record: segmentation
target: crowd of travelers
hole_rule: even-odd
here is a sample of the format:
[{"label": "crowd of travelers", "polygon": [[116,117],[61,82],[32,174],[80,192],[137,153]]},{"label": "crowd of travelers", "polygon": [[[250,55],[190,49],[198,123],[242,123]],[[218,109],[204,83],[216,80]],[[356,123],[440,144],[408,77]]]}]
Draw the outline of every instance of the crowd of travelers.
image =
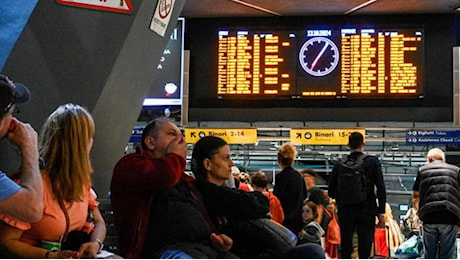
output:
[{"label": "crowd of travelers", "polygon": [[[161,117],[149,122],[143,130],[140,147],[135,153],[124,155],[114,166],[110,187],[110,197],[118,235],[119,255],[112,254],[110,258],[261,258],[369,258],[377,255],[376,241],[380,229],[388,229],[392,238],[386,248],[394,251],[404,240],[387,202],[385,186],[379,157],[364,154],[364,135],[359,132],[352,132],[348,138],[349,155],[337,160],[333,167],[326,192],[316,186],[317,175],[313,169],[296,170],[294,164],[297,154],[295,146],[286,142],[278,148],[277,161],[281,171],[276,175],[273,186],[262,171],[252,175],[239,171],[232,160],[230,146],[223,138],[212,136],[203,137],[194,145],[190,162],[191,172],[186,171],[188,145],[176,123]],[[96,126],[90,113],[82,106],[70,103],[62,105],[49,115],[39,134],[30,125],[17,119],[18,105],[29,102],[31,94],[25,85],[14,82],[4,75],[0,75],[0,136],[18,148],[21,156],[21,165],[17,171],[9,174],[0,171],[0,256],[10,258],[100,258],[106,236],[106,223],[98,208],[99,202],[91,180],[93,172],[90,156]],[[459,167],[445,163],[444,151],[434,148],[427,153],[427,165],[420,168],[413,189],[413,215],[419,217],[417,227],[422,231],[426,258],[453,258],[460,212]]]}]

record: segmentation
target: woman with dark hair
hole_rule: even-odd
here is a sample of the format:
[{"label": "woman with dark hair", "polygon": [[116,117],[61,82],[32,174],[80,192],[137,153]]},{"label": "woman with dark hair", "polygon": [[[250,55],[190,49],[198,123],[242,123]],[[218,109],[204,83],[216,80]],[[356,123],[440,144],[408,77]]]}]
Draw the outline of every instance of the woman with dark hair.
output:
[{"label": "woman with dark hair", "polygon": [[260,228],[254,226],[245,221],[246,220],[269,218],[269,203],[267,198],[259,191],[250,192],[224,187],[224,182],[231,177],[233,162],[231,158],[230,148],[226,141],[221,138],[213,136],[207,136],[200,139],[195,145],[192,154],[191,167],[196,179],[194,183],[203,196],[203,200],[211,218],[221,232],[229,235],[234,241],[231,251],[241,258],[283,258],[287,257],[292,258],[324,258],[324,252],[319,245],[299,247],[293,249],[285,252],[279,252],[276,248],[278,241],[267,236],[261,234]]},{"label": "woman with dark hair", "polygon": [[269,208],[267,199],[261,192],[246,192],[239,190],[228,188],[223,186],[225,181],[231,177],[233,162],[231,159],[230,148],[226,141],[221,138],[212,136],[207,136],[200,139],[195,145],[192,154],[191,167],[196,179],[195,183],[198,188],[203,194],[204,201],[210,214],[214,217],[219,216],[254,219],[255,218],[268,217]]},{"label": "woman with dark hair", "polygon": [[192,154],[191,164],[192,170],[196,178],[195,185],[203,195],[203,199],[206,207],[212,220],[220,231],[227,234],[232,238],[234,243],[231,251],[242,258],[259,258],[261,253],[258,241],[252,241],[251,236],[251,231],[241,226],[243,222],[242,219],[247,219],[268,218],[269,208],[268,200],[261,192],[248,192],[236,189],[232,189],[224,186],[225,180],[231,178],[233,162],[231,158],[230,148],[226,141],[221,138],[213,136],[207,136],[200,139],[195,145]]}]

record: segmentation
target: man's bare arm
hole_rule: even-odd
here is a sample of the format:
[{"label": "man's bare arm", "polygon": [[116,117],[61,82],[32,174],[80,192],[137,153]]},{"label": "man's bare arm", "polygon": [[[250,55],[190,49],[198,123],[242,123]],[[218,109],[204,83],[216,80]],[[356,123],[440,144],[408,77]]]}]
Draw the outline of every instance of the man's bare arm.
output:
[{"label": "man's bare arm", "polygon": [[12,132],[8,133],[7,138],[14,144],[20,148],[22,160],[19,184],[22,189],[6,199],[0,201],[0,212],[10,215],[27,222],[36,222],[42,218],[43,210],[43,186],[39,166],[39,158],[37,144],[37,140],[38,136],[36,132],[30,124],[25,124],[15,119],[16,129]]}]

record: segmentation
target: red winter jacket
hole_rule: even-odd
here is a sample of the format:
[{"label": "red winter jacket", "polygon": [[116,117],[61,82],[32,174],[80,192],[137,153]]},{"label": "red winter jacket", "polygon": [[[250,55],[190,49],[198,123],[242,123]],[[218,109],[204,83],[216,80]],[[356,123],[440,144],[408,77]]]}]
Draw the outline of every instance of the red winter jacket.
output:
[{"label": "red winter jacket", "polygon": [[147,152],[143,151],[139,154],[130,154],[126,155],[119,160],[114,169],[111,184],[111,197],[112,207],[114,212],[115,222],[119,232],[119,237],[120,255],[126,258],[139,258],[142,252],[150,213],[150,206],[156,192],[173,186],[178,183],[181,177],[187,179],[191,178],[184,173],[186,163],[185,158],[172,152],[160,159],[153,159]]}]

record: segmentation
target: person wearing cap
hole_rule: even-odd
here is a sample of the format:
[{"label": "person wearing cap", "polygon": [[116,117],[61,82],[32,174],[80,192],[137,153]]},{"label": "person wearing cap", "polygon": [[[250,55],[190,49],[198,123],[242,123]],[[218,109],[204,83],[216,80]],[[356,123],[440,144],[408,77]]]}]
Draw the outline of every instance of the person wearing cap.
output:
[{"label": "person wearing cap", "polygon": [[4,172],[0,170],[0,212],[6,214],[10,215],[26,222],[35,222],[41,219],[43,212],[43,187],[39,169],[39,159],[37,143],[38,135],[31,125],[20,121],[13,116],[16,111],[16,104],[25,103],[29,102],[30,98],[30,93],[27,87],[19,83],[13,83],[7,76],[0,74],[0,139],[6,138],[14,145],[18,147],[21,153],[21,166],[18,173],[18,181],[17,183],[10,179]]}]

